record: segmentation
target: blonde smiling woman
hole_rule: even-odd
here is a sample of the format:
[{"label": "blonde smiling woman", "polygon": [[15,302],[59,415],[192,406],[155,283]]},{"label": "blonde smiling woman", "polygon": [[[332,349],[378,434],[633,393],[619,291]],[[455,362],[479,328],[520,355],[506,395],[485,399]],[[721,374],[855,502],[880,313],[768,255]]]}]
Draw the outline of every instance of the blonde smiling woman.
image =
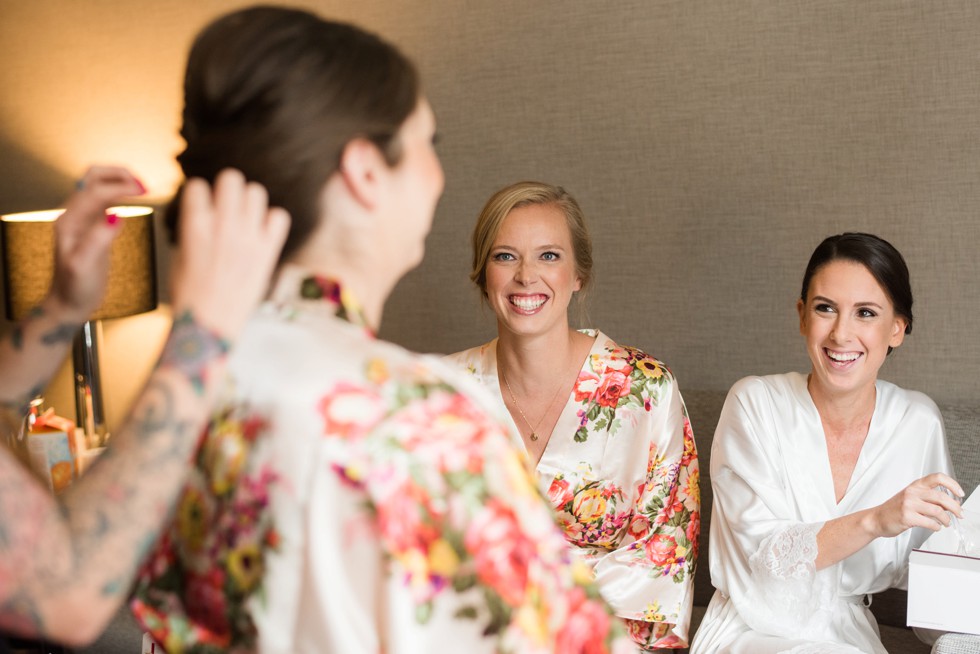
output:
[{"label": "blonde smiling woman", "polygon": [[576,331],[569,326],[568,308],[574,294],[588,286],[592,270],[591,243],[579,204],[562,188],[536,182],[521,182],[499,190],[486,204],[474,229],[472,278],[497,316],[498,339],[452,356],[452,360],[469,371],[505,405],[536,470],[540,488],[548,496],[570,544],[592,568],[603,595],[628,626],[633,640],[645,650],[686,647],[700,522],[697,457],[691,428],[675,378],[662,363],[637,349],[621,346],[599,330]]}]

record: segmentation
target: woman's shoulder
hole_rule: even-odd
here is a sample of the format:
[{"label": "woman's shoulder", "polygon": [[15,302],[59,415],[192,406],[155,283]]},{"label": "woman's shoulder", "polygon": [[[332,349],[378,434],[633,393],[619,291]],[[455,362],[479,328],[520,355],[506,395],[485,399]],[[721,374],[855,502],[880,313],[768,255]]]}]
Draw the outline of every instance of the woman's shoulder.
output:
[{"label": "woman's shoulder", "polygon": [[747,376],[737,381],[730,389],[726,398],[725,405],[736,404],[746,411],[755,412],[765,409],[767,414],[773,414],[799,410],[809,414],[812,402],[808,398],[806,375],[798,372],[790,372],[778,374]]},{"label": "woman's shoulder", "polygon": [[479,369],[481,364],[489,354],[492,354],[495,347],[496,338],[488,342],[460,351],[443,356],[444,360],[458,367],[470,369],[470,372],[475,372]]},{"label": "woman's shoulder", "polygon": [[903,388],[891,382],[879,379],[876,383],[876,388],[879,396],[878,405],[884,414],[905,419],[919,419],[927,421],[942,421],[942,417],[937,405],[929,396],[922,392]]},{"label": "woman's shoulder", "polygon": [[661,379],[665,383],[671,383],[675,381],[672,371],[662,360],[639,348],[621,344],[616,341],[600,330],[581,330],[586,334],[595,336],[596,340],[591,353],[594,368],[595,361],[600,361],[603,367],[621,368],[627,366],[649,378]]},{"label": "woman's shoulder", "polygon": [[797,395],[806,389],[806,375],[798,372],[789,372],[780,374],[760,375],[752,375],[744,377],[733,384],[729,392],[729,396],[749,397],[763,395]]}]

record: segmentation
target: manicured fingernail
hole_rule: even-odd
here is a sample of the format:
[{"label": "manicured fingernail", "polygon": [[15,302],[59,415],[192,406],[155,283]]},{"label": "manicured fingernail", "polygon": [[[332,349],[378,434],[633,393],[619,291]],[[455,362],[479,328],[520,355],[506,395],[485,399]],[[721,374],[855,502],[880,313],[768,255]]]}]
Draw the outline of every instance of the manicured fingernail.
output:
[{"label": "manicured fingernail", "polygon": [[112,226],[116,226],[119,221],[119,216],[115,213],[110,213],[106,212],[106,221],[108,225]]},{"label": "manicured fingernail", "polygon": [[142,182],[137,178],[134,178],[135,181],[139,189],[139,194],[145,194],[146,192],[146,188]]}]

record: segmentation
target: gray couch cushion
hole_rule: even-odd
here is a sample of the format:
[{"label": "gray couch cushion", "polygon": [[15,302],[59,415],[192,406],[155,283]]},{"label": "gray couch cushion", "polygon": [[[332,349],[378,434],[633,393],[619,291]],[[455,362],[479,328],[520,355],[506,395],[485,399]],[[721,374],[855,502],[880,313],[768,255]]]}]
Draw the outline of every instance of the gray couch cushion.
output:
[{"label": "gray couch cushion", "polygon": [[945,424],[947,440],[957,479],[968,496],[980,483],[980,407],[972,407],[940,405]]},{"label": "gray couch cushion", "polygon": [[709,531],[712,500],[712,491],[710,477],[710,448],[723,404],[727,393],[719,391],[682,391],[697,446],[700,472],[701,513],[701,533],[694,589],[694,605],[707,606],[714,591],[711,581],[708,566]]},{"label": "gray couch cushion", "polygon": [[932,654],[980,654],[980,637],[976,636],[950,633],[940,637],[935,644],[932,650]]}]

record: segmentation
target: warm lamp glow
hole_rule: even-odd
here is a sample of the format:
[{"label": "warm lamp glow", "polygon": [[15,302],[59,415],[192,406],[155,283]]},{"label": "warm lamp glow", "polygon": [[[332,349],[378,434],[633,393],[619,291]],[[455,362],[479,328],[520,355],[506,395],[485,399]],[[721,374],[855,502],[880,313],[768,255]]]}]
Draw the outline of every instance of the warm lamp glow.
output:
[{"label": "warm lamp glow", "polygon": [[[49,289],[53,275],[54,222],[64,211],[59,209],[11,214],[0,217],[0,231],[3,237],[4,280],[6,295],[6,317],[11,320],[20,320],[44,298]],[[119,233],[113,243],[110,254],[110,269],[105,300],[90,320],[124,317],[153,310],[157,304],[153,226],[153,209],[146,207],[122,206],[109,209],[120,217]]]},{"label": "warm lamp glow", "polygon": [[[0,116],[6,148],[47,171],[48,192],[69,180],[78,179],[91,164],[122,165],[136,173],[152,198],[170,197],[182,176],[173,156],[183,147],[179,134],[183,69],[193,35],[211,16],[203,9],[199,18],[186,8],[165,3],[161,6],[135,6],[145,3],[46,1],[40,2],[3,2],[0,34],[6,52],[18,54],[4,59],[4,99],[0,104]],[[20,208],[31,208],[30,202],[45,201],[51,207],[61,198],[26,195]],[[27,176],[22,183],[36,182]]]},{"label": "warm lamp glow", "polygon": [[[66,210],[62,209],[46,210],[8,214],[0,216],[0,220],[8,222],[53,222]],[[132,206],[115,206],[106,211],[113,213],[122,218],[127,218],[150,215],[153,211],[150,207]]]}]

